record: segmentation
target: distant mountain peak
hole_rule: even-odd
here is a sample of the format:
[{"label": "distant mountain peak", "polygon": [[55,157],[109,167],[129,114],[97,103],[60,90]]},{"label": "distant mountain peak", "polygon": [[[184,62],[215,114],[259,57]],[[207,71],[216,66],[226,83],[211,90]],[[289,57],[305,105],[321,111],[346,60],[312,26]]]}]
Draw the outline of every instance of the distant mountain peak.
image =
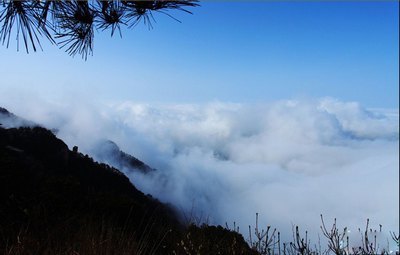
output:
[{"label": "distant mountain peak", "polygon": [[11,115],[11,114],[7,109],[0,107],[0,114],[7,115]]},{"label": "distant mountain peak", "polygon": [[6,109],[2,107],[0,107],[0,126],[4,128],[14,128],[26,126],[39,126],[34,123],[30,121],[28,121],[18,116],[17,116],[10,112]]},{"label": "distant mountain peak", "polygon": [[155,170],[140,160],[133,156],[121,150],[117,144],[113,141],[109,140],[103,140],[97,144],[95,154],[95,158],[102,162],[107,163],[125,172],[133,171],[138,170],[143,173],[147,173]]}]

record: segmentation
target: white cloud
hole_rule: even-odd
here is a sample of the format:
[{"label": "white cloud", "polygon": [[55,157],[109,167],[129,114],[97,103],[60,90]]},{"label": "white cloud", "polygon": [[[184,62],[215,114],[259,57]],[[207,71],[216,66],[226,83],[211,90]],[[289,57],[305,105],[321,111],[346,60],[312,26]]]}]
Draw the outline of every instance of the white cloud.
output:
[{"label": "white cloud", "polygon": [[341,227],[346,225],[353,229],[364,226],[367,217],[376,225],[382,224],[386,231],[399,229],[399,115],[397,110],[368,110],[353,102],[343,102],[329,98],[319,100],[298,101],[294,100],[275,102],[263,105],[247,105],[216,102],[202,105],[158,105],[138,104],[130,102],[111,104],[55,104],[25,101],[21,104],[9,100],[6,107],[23,117],[60,130],[59,137],[65,140],[69,146],[78,145],[84,153],[94,152],[96,142],[101,139],[112,139],[126,152],[135,156],[158,170],[151,175],[130,174],[133,183],[145,192],[151,193],[163,201],[171,203],[184,212],[194,211],[199,214],[210,217],[212,223],[223,224],[236,221],[244,231],[253,222],[255,213],[259,211],[262,222],[278,228],[286,238],[291,238],[291,223],[315,233],[319,231],[319,214],[323,213],[328,223],[336,216]]}]

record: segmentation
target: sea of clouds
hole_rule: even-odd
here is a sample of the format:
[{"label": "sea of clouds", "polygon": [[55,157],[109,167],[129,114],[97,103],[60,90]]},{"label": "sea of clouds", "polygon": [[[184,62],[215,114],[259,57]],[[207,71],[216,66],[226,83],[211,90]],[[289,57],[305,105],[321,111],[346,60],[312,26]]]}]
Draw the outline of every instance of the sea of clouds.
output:
[{"label": "sea of clouds", "polygon": [[80,152],[95,155],[98,141],[106,139],[112,140],[124,151],[138,158],[158,171],[146,175],[122,169],[140,190],[174,206],[186,218],[195,217],[213,224],[239,225],[246,238],[249,225],[254,225],[255,213],[259,213],[261,227],[271,225],[281,231],[283,239],[288,240],[292,237],[292,225],[299,225],[301,231],[308,230],[314,242],[318,242],[317,235],[320,231],[320,214],[324,215],[327,225],[337,218],[339,227],[348,226],[354,236],[353,240],[360,240],[357,227],[364,228],[367,217],[371,220],[370,228],[379,229],[379,224],[383,224],[383,240],[389,236],[389,231],[399,231],[399,109],[367,109],[355,102],[343,102],[332,98],[285,100],[261,104],[242,104],[218,102],[203,104],[147,104],[131,102],[108,103],[88,102],[82,98],[74,97],[62,102],[52,102],[26,97],[14,98],[0,97],[1,106],[22,117],[52,129],[57,129],[57,136],[65,141],[70,148],[78,144]]}]

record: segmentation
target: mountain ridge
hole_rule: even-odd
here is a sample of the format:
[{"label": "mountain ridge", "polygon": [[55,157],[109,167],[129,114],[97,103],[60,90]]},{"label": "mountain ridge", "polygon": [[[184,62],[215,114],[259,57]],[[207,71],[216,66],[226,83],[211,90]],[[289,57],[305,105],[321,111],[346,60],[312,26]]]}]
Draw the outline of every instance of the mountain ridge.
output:
[{"label": "mountain ridge", "polygon": [[[187,254],[189,249],[189,254],[254,254],[240,234],[216,226],[185,226],[179,219],[179,213],[170,205],[166,205],[137,189],[124,174],[117,169],[103,163],[96,162],[90,157],[74,150],[69,150],[68,146],[51,131],[40,126],[6,128],[0,127],[0,253],[8,254]],[[12,116],[10,112],[1,108],[1,114]]]},{"label": "mountain ridge", "polygon": [[104,140],[97,143],[96,147],[96,151],[94,154],[95,158],[101,162],[109,164],[121,170],[127,169],[128,172],[137,170],[144,174],[151,172],[156,171],[156,170],[137,158],[121,150],[115,142],[111,140]]}]

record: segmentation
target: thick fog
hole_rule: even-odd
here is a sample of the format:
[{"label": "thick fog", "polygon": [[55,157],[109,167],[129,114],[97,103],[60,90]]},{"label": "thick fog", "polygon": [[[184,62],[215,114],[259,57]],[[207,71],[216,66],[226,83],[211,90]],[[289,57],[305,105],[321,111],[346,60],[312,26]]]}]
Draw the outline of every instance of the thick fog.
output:
[{"label": "thick fog", "polygon": [[249,224],[254,224],[256,211],[260,214],[262,226],[270,225],[279,229],[286,240],[292,237],[292,225],[299,225],[301,231],[309,230],[315,243],[320,229],[319,214],[323,214],[328,226],[336,216],[339,227],[348,226],[358,241],[357,227],[364,227],[367,218],[371,219],[371,228],[377,228],[382,223],[384,232],[399,230],[399,114],[397,109],[367,109],[355,102],[342,102],[333,98],[286,100],[261,104],[238,104],[219,102],[204,104],[148,104],[129,102],[109,103],[89,102],[85,99],[72,97],[64,102],[53,102],[25,97],[0,97],[1,105],[17,115],[52,129],[58,129],[57,136],[65,141],[71,149],[75,144],[83,154],[95,155],[97,142],[106,139],[112,140],[124,151],[140,159],[157,171],[145,175],[139,172],[125,171],[135,186],[161,200],[172,204],[186,218],[194,216],[213,224],[239,225],[246,238]]}]

